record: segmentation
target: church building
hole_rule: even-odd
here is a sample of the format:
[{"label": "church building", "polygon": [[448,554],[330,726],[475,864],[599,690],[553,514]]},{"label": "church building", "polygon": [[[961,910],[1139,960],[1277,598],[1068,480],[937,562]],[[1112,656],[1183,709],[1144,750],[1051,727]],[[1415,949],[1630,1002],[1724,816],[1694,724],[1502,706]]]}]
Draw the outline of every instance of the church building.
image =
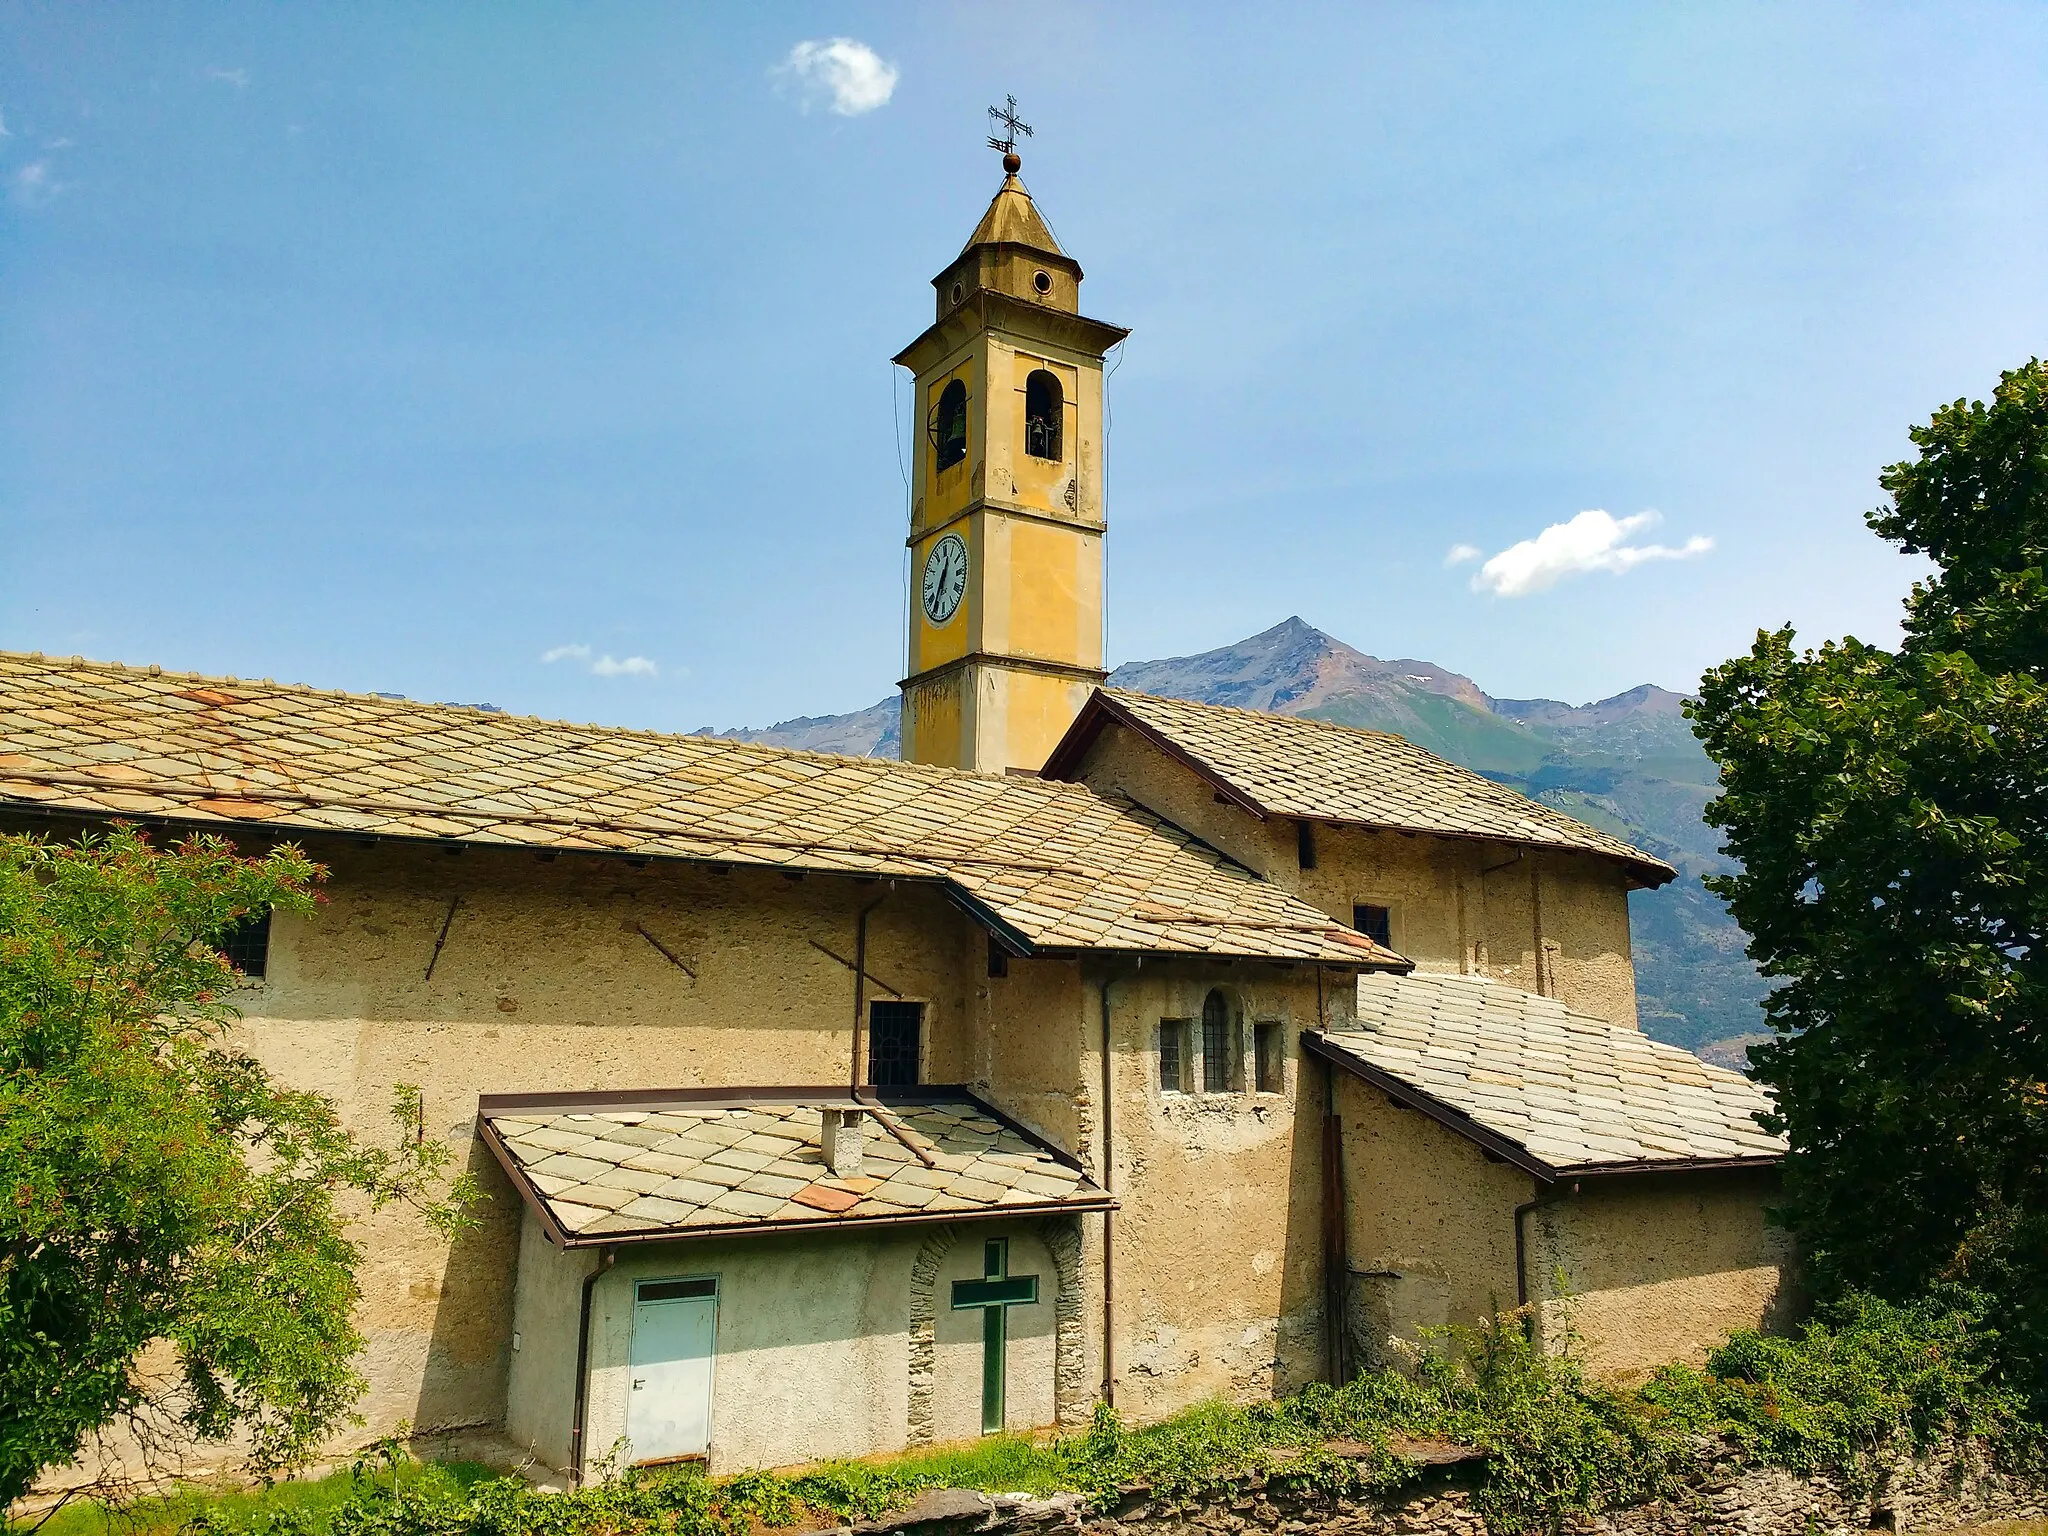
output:
[{"label": "church building", "polygon": [[1524,1304],[1546,1340],[1573,1335],[1595,1371],[1636,1375],[1774,1317],[1787,1304],[1791,1252],[1764,1219],[1784,1145],[1757,1125],[1758,1089],[1638,1031],[1627,898],[1673,878],[1663,861],[1386,734],[1107,689],[1104,662],[1103,360],[1125,331],[1081,313],[1081,272],[1036,210],[1011,154],[1000,191],[936,286],[934,322],[901,352],[922,421],[907,538],[912,567],[901,761],[845,757],[37,654],[0,654],[0,825],[66,837],[115,821],[228,835],[247,852],[292,840],[332,871],[318,915],[270,919],[245,933],[244,1042],[290,1081],[331,1095],[366,1136],[381,1135],[394,1084],[423,1089],[426,1133],[451,1139],[487,1188],[481,1221],[450,1245],[396,1209],[364,1221],[365,1434],[484,1427],[564,1472],[704,1458],[715,1473],[1083,1423],[1099,1400],[1144,1420],[1211,1398],[1251,1400],[1411,1358],[1432,1327]]}]

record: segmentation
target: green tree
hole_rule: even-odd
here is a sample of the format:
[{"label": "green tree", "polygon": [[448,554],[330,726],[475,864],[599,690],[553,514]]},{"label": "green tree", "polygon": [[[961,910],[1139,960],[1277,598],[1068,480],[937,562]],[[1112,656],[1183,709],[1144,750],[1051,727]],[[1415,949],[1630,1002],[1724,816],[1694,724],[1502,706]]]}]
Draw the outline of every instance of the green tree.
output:
[{"label": "green tree", "polygon": [[1765,1007],[1775,1036],[1751,1054],[1790,1140],[1784,1216],[1804,1241],[1822,1292],[1866,1288],[1900,1300],[1930,1287],[1959,1286],[1980,1294],[2015,1384],[2048,1408],[2048,888],[2048,373],[2038,361],[2004,375],[1990,403],[1956,401],[1911,433],[1919,454],[1880,475],[1889,503],[1868,515],[1873,531],[1935,567],[1907,598],[1902,644],[1893,652],[1848,639],[1798,653],[1790,628],[1759,635],[1752,651],[1707,673],[1693,715],[1697,732],[1722,769],[1722,791],[1707,811],[1742,871],[1711,882],[1750,936],[1750,953],[1775,985]]},{"label": "green tree", "polygon": [[149,1462],[192,1443],[244,1438],[260,1471],[303,1462],[349,1414],[363,1387],[350,1362],[363,1342],[351,1324],[357,1250],[345,1234],[342,1200],[361,1210],[407,1200],[446,1233],[459,1228],[472,1192],[465,1177],[443,1187],[448,1147],[415,1134],[417,1095],[401,1089],[395,1111],[404,1129],[391,1149],[357,1143],[324,1096],[286,1087],[229,1039],[238,975],[216,947],[236,924],[267,911],[310,914],[323,871],[289,845],[249,860],[220,839],[195,837],[165,851],[131,829],[61,845],[30,837],[0,837],[0,1509],[23,1493],[42,1469],[75,1461],[100,1433],[122,1426]]}]

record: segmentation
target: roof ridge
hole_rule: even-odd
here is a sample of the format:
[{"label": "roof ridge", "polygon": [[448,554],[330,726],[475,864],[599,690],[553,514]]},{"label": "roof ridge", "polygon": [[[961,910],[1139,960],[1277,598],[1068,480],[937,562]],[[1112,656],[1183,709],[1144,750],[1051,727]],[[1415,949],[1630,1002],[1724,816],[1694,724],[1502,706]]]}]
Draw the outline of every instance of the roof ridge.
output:
[{"label": "roof ridge", "polygon": [[1303,715],[1188,699],[1177,696],[1149,693],[1142,690],[1104,686],[1101,691],[1116,697],[1134,697],[1208,711],[1284,721],[1350,735],[1362,736],[1396,742],[1467,773],[1474,773],[1399,734]]},{"label": "roof ridge", "polygon": [[102,671],[154,681],[172,680],[240,688],[262,688],[289,695],[308,695],[392,708],[432,712],[459,712],[464,718],[596,732],[607,736],[668,742],[701,743],[732,752],[752,751],[771,756],[866,764],[938,779],[987,780],[1012,785],[1036,784],[1065,796],[1076,790],[1093,795],[1085,786],[1027,775],[975,771],[896,758],[828,752],[732,738],[725,736],[573,721],[511,711],[299,683],[280,683],[273,678],[257,679],[85,658],[77,655],[65,657],[0,649],[0,663],[19,662],[59,671]]}]

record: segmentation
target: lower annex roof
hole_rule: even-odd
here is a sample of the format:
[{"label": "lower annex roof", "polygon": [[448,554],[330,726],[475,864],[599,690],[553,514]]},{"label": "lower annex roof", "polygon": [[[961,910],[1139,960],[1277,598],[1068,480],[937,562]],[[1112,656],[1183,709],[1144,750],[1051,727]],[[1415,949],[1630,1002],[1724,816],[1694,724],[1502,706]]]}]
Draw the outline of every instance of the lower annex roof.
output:
[{"label": "lower annex roof", "polygon": [[[857,1100],[843,1088],[752,1088],[484,1096],[478,1107],[483,1138],[556,1242],[564,1247],[852,1227],[1108,1209],[1115,1203],[1072,1159],[1017,1125],[963,1087],[864,1090]],[[864,1120],[860,1171],[836,1176],[824,1160],[820,1125],[825,1110],[859,1109]]]},{"label": "lower annex roof", "polygon": [[1569,1009],[1557,1001],[1484,978],[1461,975],[1373,975],[1360,979],[1356,1026],[1306,1035],[1308,1049],[1437,1119],[1502,1158],[1545,1180],[1623,1172],[1776,1165],[1787,1151],[1784,1136],[1765,1130],[1756,1118],[1772,1109],[1772,1099],[1753,1081],[1632,1030]]},{"label": "lower annex roof", "polygon": [[199,825],[588,851],[939,882],[1019,952],[1105,951],[1222,956],[1400,969],[1408,964],[1131,801],[1070,784],[877,759],[810,753],[731,740],[552,722],[474,708],[0,651],[0,807],[99,816],[161,818]]}]

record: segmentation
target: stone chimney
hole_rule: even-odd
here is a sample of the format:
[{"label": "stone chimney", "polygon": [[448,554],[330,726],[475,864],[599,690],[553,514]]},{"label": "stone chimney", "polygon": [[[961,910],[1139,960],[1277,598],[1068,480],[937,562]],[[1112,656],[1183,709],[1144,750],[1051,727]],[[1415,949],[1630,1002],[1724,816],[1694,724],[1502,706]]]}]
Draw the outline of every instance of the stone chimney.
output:
[{"label": "stone chimney", "polygon": [[823,1160],[834,1176],[850,1177],[860,1174],[864,1136],[864,1113],[858,1108],[827,1106],[822,1110],[821,1143]]}]

